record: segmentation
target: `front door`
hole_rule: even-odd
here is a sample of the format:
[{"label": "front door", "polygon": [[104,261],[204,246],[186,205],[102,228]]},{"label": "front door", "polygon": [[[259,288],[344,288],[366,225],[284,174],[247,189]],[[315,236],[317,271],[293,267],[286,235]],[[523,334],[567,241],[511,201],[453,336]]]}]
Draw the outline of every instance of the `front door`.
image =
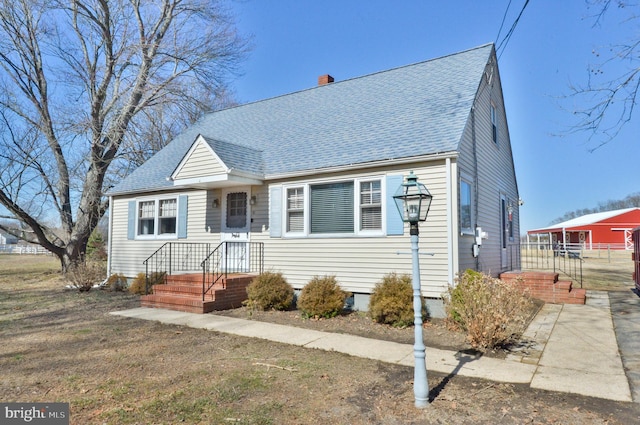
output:
[{"label": "front door", "polygon": [[237,188],[224,189],[222,195],[222,207],[221,242],[227,242],[223,246],[222,268],[228,272],[245,272],[249,271],[249,251],[248,246],[250,231],[250,187],[243,187]]}]

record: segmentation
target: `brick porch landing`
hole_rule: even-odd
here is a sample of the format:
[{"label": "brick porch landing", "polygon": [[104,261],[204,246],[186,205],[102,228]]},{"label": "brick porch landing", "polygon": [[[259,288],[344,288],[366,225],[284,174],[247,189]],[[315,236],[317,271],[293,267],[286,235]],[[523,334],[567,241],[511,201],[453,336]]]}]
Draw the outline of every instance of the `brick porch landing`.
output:
[{"label": "brick porch landing", "polygon": [[515,283],[520,278],[519,284],[524,288],[528,289],[531,297],[543,300],[548,303],[559,304],[585,304],[586,296],[586,289],[573,288],[571,281],[558,280],[559,274],[552,272],[512,271],[503,273],[499,276],[501,280]]},{"label": "brick porch landing", "polygon": [[247,298],[246,288],[255,276],[247,274],[229,274],[227,278],[219,280],[206,295],[203,302],[202,295],[202,274],[167,275],[167,284],[153,285],[153,294],[141,296],[141,307],[147,307],[160,308],[201,314],[213,311],[240,307]]}]

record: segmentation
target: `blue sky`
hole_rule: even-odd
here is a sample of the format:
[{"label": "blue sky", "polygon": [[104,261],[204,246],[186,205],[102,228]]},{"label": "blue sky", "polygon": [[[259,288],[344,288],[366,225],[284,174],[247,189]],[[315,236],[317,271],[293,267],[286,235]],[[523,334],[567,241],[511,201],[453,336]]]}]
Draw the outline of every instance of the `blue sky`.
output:
[{"label": "blue sky", "polygon": [[[583,0],[531,0],[499,60],[499,65],[520,195],[525,203],[521,208],[521,231],[545,226],[565,213],[580,208],[592,208],[608,200],[621,199],[640,190],[634,161],[640,158],[639,127],[636,118],[610,143],[591,153],[587,134],[567,132],[575,121],[570,109],[573,101],[567,97],[570,84],[586,83],[588,67],[602,60],[593,51],[606,53],[610,44],[623,42],[635,35],[629,26],[621,23],[623,15],[614,10],[599,27],[594,27],[594,9],[589,9]],[[315,86],[319,75],[330,73],[338,81],[434,58],[492,42],[500,42],[515,20],[526,0],[512,0],[500,38],[498,34],[509,0],[473,1],[404,0],[395,2],[375,0],[234,0],[232,4],[240,31],[253,36],[253,50],[242,66],[243,74],[232,82],[238,99],[242,103],[281,95]],[[620,69],[607,69],[609,76]]]}]

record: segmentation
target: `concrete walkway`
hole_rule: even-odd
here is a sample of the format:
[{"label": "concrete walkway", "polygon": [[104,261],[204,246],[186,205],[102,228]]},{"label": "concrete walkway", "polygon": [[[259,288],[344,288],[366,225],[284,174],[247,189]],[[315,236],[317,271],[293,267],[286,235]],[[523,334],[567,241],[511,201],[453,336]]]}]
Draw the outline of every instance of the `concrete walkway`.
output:
[{"label": "concrete walkway", "polygon": [[[427,370],[452,375],[458,375],[502,382],[530,384],[532,388],[566,392],[619,401],[632,401],[630,388],[618,349],[607,293],[589,293],[587,305],[545,305],[526,331],[523,339],[529,342],[505,360],[426,347]],[[329,333],[281,325],[208,314],[204,315],[149,308],[138,308],[110,313],[115,315],[211,330],[248,337],[258,338],[305,347],[340,352],[359,357],[413,367],[414,361],[412,345],[377,340],[343,334]]]}]

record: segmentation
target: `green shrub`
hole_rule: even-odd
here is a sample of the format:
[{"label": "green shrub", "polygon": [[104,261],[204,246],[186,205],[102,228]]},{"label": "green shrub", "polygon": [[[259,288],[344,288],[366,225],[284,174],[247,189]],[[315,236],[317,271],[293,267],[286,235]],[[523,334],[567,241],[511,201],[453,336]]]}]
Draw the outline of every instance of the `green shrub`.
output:
[{"label": "green shrub", "polygon": [[294,292],[292,286],[288,284],[282,273],[268,272],[264,272],[254,278],[247,288],[248,299],[245,301],[245,305],[253,309],[260,310],[286,310],[290,308],[293,302]]},{"label": "green shrub", "polygon": [[96,227],[91,234],[88,240],[86,248],[86,257],[91,260],[98,261],[106,261],[107,259],[106,243],[102,234],[98,228]]},{"label": "green shrub", "polygon": [[[372,319],[378,323],[387,324],[397,327],[404,327],[413,325],[414,321],[413,296],[412,281],[411,276],[404,274],[399,276],[395,273],[391,273],[384,276],[382,280],[376,284],[371,296],[369,304],[369,313]],[[423,320],[426,319],[426,307],[422,298],[422,314]]]},{"label": "green shrub", "polygon": [[327,318],[334,317],[343,310],[345,301],[351,294],[341,289],[334,275],[321,277],[315,276],[302,290],[298,298],[297,305],[305,317],[322,317]]},{"label": "green shrub", "polygon": [[128,284],[127,278],[122,274],[113,274],[110,275],[104,288],[110,291],[115,292],[122,292],[127,288]]},{"label": "green shrub", "polygon": [[448,321],[453,325],[467,332],[468,340],[473,347],[483,351],[505,345],[521,333],[530,315],[532,304],[531,299],[518,286],[472,270],[467,270],[457,280],[457,284],[454,288],[450,288],[444,298]]},{"label": "green shrub", "polygon": [[144,295],[152,292],[152,286],[159,284],[165,284],[166,272],[156,272],[150,273],[147,280],[146,274],[141,272],[137,274],[129,287],[129,291],[134,294]]}]

